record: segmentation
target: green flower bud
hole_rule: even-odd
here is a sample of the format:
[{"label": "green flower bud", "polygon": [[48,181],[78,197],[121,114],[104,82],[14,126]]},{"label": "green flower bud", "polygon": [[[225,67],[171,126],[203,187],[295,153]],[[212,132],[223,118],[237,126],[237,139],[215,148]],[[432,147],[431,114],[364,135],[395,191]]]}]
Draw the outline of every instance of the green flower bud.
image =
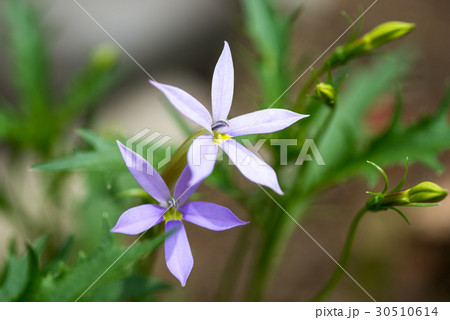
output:
[{"label": "green flower bud", "polygon": [[382,205],[387,206],[404,206],[410,204],[410,201],[408,197],[407,191],[403,191],[399,192],[388,194],[384,197],[382,201]]},{"label": "green flower bud", "polygon": [[330,84],[325,83],[321,82],[322,83],[317,84],[315,90],[317,97],[329,106],[332,107],[335,105],[336,101],[336,93],[334,87]]},{"label": "green flower bud", "polygon": [[116,65],[120,57],[120,52],[117,47],[110,44],[103,44],[96,47],[91,54],[91,63],[95,68],[100,69],[107,69],[112,67]]},{"label": "green flower bud", "polygon": [[402,37],[410,32],[415,28],[415,24],[403,22],[395,21],[387,22],[379,25],[363,36],[362,40],[364,44],[364,50],[369,51],[382,45]]},{"label": "green flower bud", "polygon": [[448,191],[442,188],[436,184],[432,182],[423,182],[406,191],[410,202],[413,203],[433,203],[442,201],[447,195]]},{"label": "green flower bud", "polygon": [[380,46],[402,37],[409,33],[415,28],[415,24],[396,21],[391,21],[379,25],[361,37],[353,41],[338,47],[328,59],[327,64],[330,68],[342,65],[357,57],[367,53]]}]

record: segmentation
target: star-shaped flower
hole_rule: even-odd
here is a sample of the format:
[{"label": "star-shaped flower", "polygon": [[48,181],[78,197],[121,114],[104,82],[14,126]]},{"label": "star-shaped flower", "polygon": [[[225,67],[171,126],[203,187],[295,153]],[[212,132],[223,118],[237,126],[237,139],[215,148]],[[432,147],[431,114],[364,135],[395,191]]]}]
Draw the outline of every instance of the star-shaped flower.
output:
[{"label": "star-shaped flower", "polygon": [[269,187],[278,193],[282,194],[275,171],[266,163],[242,145],[231,138],[244,135],[272,133],[283,129],[309,115],[303,115],[284,109],[267,109],[246,114],[227,120],[232,102],[234,86],[234,71],[231,53],[227,41],[215,68],[212,81],[212,116],[206,108],[197,100],[189,94],[178,88],[153,81],[149,81],[164,94],[177,110],[193,121],[207,130],[208,134],[201,135],[194,140],[188,152],[188,164],[192,171],[192,179],[204,180],[213,170],[219,147],[223,149],[228,156],[246,178],[261,185]]},{"label": "star-shaped flower", "polygon": [[159,205],[145,204],[129,209],[122,214],[112,232],[134,235],[141,233],[164,221],[166,233],[173,232],[165,241],[165,257],[167,266],[170,271],[180,282],[184,286],[193,266],[193,258],[184,226],[182,222],[183,220],[214,231],[221,231],[249,223],[239,220],[228,208],[209,202],[186,202],[195,191],[200,183],[191,184],[191,173],[188,165],[182,172],[176,184],[172,194],[162,178],[146,160],[119,142],[117,142],[126,165],[135,179],[147,193],[160,203]]}]

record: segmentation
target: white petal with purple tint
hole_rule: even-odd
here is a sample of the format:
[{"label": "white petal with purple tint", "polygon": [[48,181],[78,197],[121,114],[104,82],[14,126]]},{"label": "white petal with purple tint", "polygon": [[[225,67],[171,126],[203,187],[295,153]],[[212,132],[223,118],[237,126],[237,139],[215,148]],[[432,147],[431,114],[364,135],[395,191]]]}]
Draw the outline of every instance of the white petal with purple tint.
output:
[{"label": "white petal with purple tint", "polygon": [[180,207],[179,211],[183,214],[183,220],[193,223],[197,225],[211,230],[218,231],[226,230],[238,226],[249,223],[241,220],[234,215],[228,208],[209,202],[189,202]]},{"label": "white petal with purple tint", "polygon": [[120,217],[115,227],[110,232],[121,233],[131,235],[135,235],[143,232],[149,229],[155,225],[163,221],[163,215],[167,209],[157,205],[148,204],[143,205],[131,208],[124,212]]},{"label": "white petal with purple tint", "polygon": [[192,174],[190,183],[195,184],[199,183],[211,174],[212,172],[217,158],[218,146],[217,144],[213,142],[213,137],[210,135],[201,135],[195,139],[189,149],[187,154],[187,158],[188,164]]},{"label": "white petal with purple tint", "polygon": [[169,270],[180,282],[183,287],[185,285],[193,266],[193,257],[183,223],[178,220],[171,220],[166,223],[165,229],[166,233],[172,231],[174,232],[168,236],[165,241],[165,257],[167,266]]},{"label": "white petal with purple tint", "polygon": [[228,44],[225,40],[224,48],[215,68],[212,81],[212,88],[211,92],[212,98],[212,112],[214,121],[223,120],[227,119],[232,104],[234,85],[234,68],[230,49]]},{"label": "white petal with purple tint", "polygon": [[232,139],[224,140],[221,146],[222,148],[231,160],[245,177],[251,181],[270,188],[279,194],[283,194],[278,182],[276,173],[270,166],[246,148],[239,143]]},{"label": "white petal with purple tint", "polygon": [[197,100],[189,94],[183,90],[176,87],[159,83],[154,81],[149,82],[162,92],[176,109],[184,115],[199,125],[210,131],[211,131],[212,119],[210,114],[208,110]]},{"label": "white petal with purple tint", "polygon": [[152,166],[152,165],[139,155],[128,148],[118,141],[117,142],[121,153],[126,165],[135,179],[144,190],[161,204],[166,205],[167,201],[170,197],[170,192],[166,184],[159,174]]},{"label": "white petal with purple tint", "polygon": [[308,115],[299,114],[285,109],[266,109],[246,114],[233,118],[228,121],[229,127],[225,127],[222,132],[234,137],[239,136],[253,134],[259,134],[270,133],[282,130],[303,118],[308,117]]}]

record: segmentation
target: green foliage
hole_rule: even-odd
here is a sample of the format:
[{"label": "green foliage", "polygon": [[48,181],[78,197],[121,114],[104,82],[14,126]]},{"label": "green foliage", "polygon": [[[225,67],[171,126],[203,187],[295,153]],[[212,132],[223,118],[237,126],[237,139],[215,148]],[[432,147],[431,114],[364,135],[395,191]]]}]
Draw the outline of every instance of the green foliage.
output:
[{"label": "green foliage", "polygon": [[[170,289],[168,284],[157,279],[144,277],[137,274],[134,274],[124,279],[106,284],[93,291],[92,294],[86,293],[86,298],[79,299],[82,301],[101,302],[128,301],[135,299],[141,302],[141,298],[160,291]],[[151,296],[149,300],[155,300]]]},{"label": "green foliage", "polygon": [[[261,90],[264,94],[264,100],[262,102],[266,107],[274,102],[290,84],[291,77],[289,71],[287,58],[290,45],[289,37],[291,28],[298,12],[291,15],[283,14],[277,11],[272,1],[266,0],[241,0],[244,9],[246,30],[253,43],[259,55],[259,59],[256,65],[256,71],[260,82]],[[278,102],[281,105],[284,99]]]},{"label": "green foliage", "polygon": [[66,243],[48,264],[40,270],[38,255],[43,252],[44,239],[39,240],[34,246],[27,246],[27,251],[25,255],[19,258],[10,253],[6,266],[4,267],[2,280],[0,287],[0,301],[74,301],[81,298],[86,301],[111,301],[140,297],[168,288],[166,284],[155,279],[148,279],[137,274],[130,276],[131,265],[159,247],[165,239],[165,235],[157,236],[151,240],[141,241],[127,247],[121,247],[116,244],[110,231],[105,229],[105,236],[95,251],[88,255],[80,254],[77,262],[71,267],[67,266],[64,258],[69,247]]},{"label": "green foliage", "polygon": [[27,246],[27,251],[24,256],[19,258],[14,256],[12,252],[9,253],[6,263],[2,272],[3,276],[2,275],[3,280],[0,283],[0,301],[6,302],[7,301],[18,301],[26,292],[27,288],[29,288],[33,278],[36,276],[38,268],[38,262],[35,251],[31,246]]},{"label": "green foliage", "polygon": [[92,107],[98,104],[101,99],[117,82],[122,72],[118,66],[117,59],[107,64],[98,63],[98,58],[94,49],[93,57],[89,59],[83,69],[71,79],[62,99],[50,91],[50,66],[46,49],[46,40],[37,13],[27,1],[21,0],[6,0],[2,5],[2,14],[5,18],[8,42],[7,46],[11,70],[17,94],[17,106],[13,109],[12,104],[2,100],[0,104],[0,142],[4,142],[20,150],[24,148],[32,148],[46,158],[52,153],[55,142],[63,138],[71,124],[81,115],[93,113]]},{"label": "green foliage", "polygon": [[[308,171],[304,170],[302,184],[307,190],[315,186],[332,181],[338,177],[347,178],[351,176],[350,172],[344,176],[344,170],[350,164],[357,160],[358,166],[367,172],[365,160],[376,161],[370,157],[362,160],[360,156],[367,151],[367,143],[368,133],[365,129],[367,111],[379,97],[391,90],[396,82],[404,75],[408,69],[410,62],[400,53],[389,58],[378,62],[373,66],[357,73],[352,74],[344,91],[339,98],[339,103],[331,115],[331,121],[325,126],[321,126],[321,131],[319,139],[316,143],[326,164],[325,166],[308,166]],[[408,154],[407,153],[394,160],[402,162]],[[310,119],[316,127],[320,125],[315,119]],[[386,162],[376,162],[382,165]]]},{"label": "green foliage", "polygon": [[77,151],[74,155],[64,158],[51,161],[32,167],[37,170],[56,171],[75,170],[79,169],[83,170],[100,171],[106,171],[121,169],[125,169],[125,166],[116,142],[104,139],[95,133],[85,129],[80,129],[77,131],[81,138],[86,142],[94,149],[90,151]]}]

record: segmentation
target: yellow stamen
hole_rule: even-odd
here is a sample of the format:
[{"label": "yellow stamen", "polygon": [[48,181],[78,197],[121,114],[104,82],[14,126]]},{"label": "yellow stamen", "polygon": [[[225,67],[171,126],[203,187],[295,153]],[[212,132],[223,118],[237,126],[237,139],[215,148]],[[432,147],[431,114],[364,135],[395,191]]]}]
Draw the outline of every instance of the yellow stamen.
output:
[{"label": "yellow stamen", "polygon": [[175,208],[171,207],[170,207],[168,211],[163,215],[164,219],[166,222],[172,220],[182,220],[182,213],[176,210]]},{"label": "yellow stamen", "polygon": [[229,135],[220,133],[219,132],[215,132],[213,138],[213,142],[219,145],[220,145],[220,143],[231,138]]}]

